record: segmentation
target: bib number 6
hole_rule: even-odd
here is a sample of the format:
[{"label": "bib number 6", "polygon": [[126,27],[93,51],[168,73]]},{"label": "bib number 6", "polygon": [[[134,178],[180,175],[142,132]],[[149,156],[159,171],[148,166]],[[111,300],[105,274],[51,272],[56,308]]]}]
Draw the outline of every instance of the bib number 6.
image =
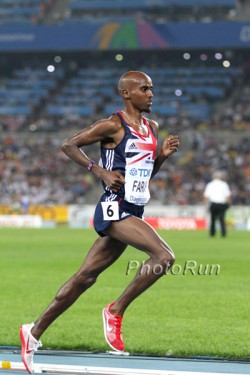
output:
[{"label": "bib number 6", "polygon": [[115,220],[119,220],[119,209],[118,202],[116,201],[112,202],[101,202],[103,213],[103,220],[110,221]]}]

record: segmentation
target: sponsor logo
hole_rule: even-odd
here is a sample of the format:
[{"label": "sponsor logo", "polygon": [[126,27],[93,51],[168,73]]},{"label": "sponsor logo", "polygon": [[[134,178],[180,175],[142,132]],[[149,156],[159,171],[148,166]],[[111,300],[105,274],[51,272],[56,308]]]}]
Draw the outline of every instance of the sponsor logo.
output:
[{"label": "sponsor logo", "polygon": [[141,177],[147,177],[151,175],[151,169],[148,169],[138,168],[140,178]]},{"label": "sponsor logo", "polygon": [[107,321],[106,322],[106,328],[107,332],[112,332],[113,328],[113,326],[109,325]]},{"label": "sponsor logo", "polygon": [[121,218],[123,218],[129,215],[129,213],[125,212],[124,211],[121,215]]},{"label": "sponsor logo", "polygon": [[138,173],[136,168],[132,168],[129,173],[131,176],[136,176],[137,174]]},{"label": "sponsor logo", "polygon": [[133,196],[130,196],[130,202],[132,202],[136,204],[146,204],[148,200],[147,198],[137,198]]},{"label": "sponsor logo", "polygon": [[[26,354],[29,354],[33,352],[35,350],[30,349],[26,349]],[[29,348],[30,336],[28,336],[27,344],[27,348]]]},{"label": "sponsor logo", "polygon": [[137,144],[133,143],[128,147],[128,150],[132,150],[137,149],[136,145]]}]

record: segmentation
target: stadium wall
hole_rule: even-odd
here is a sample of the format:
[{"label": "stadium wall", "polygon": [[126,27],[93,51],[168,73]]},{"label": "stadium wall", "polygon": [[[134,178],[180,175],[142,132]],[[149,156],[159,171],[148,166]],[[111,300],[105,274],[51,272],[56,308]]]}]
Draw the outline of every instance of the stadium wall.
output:
[{"label": "stadium wall", "polygon": [[[2,205],[0,208],[0,227],[32,227],[37,228],[50,227],[52,228],[58,225],[66,225],[72,228],[93,228],[93,218],[95,207],[94,205],[72,205],[48,206],[42,205],[34,206],[30,206],[25,215],[20,211],[14,210],[10,205]],[[155,229],[178,230],[203,230],[207,229],[209,222],[209,215],[207,207],[202,205],[193,206],[189,205],[177,206],[178,205],[168,206],[148,205],[145,210],[145,220],[151,224]],[[231,206],[227,214],[227,225],[237,230],[250,230],[250,207],[246,206]]]},{"label": "stadium wall", "polygon": [[150,23],[140,20],[136,21],[131,20],[122,22],[112,22],[80,23],[65,25],[12,26],[0,26],[0,52],[41,51],[68,51],[124,49],[128,50],[143,49],[168,49],[191,48],[195,49],[206,48],[249,48],[250,44],[250,22],[231,22],[191,23],[168,23],[160,24]]}]

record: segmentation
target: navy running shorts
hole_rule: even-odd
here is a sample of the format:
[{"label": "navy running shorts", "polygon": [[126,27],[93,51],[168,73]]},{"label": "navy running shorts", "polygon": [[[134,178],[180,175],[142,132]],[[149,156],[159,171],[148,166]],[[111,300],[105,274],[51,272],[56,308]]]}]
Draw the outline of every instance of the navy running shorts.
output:
[{"label": "navy running shorts", "polygon": [[125,219],[131,216],[135,216],[143,219],[144,206],[140,206],[124,201],[122,197],[113,194],[107,195],[109,194],[104,193],[100,199],[96,207],[94,217],[94,227],[97,233],[102,237],[106,236],[104,232],[111,225],[112,221],[120,221]]}]

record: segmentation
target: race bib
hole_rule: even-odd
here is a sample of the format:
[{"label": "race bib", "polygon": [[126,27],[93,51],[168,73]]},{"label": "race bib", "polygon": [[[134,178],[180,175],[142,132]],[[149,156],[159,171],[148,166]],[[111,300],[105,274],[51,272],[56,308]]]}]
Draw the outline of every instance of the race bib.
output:
[{"label": "race bib", "polygon": [[114,202],[101,202],[103,213],[103,220],[108,221],[120,220],[119,219],[119,206],[117,201],[112,201]]}]

